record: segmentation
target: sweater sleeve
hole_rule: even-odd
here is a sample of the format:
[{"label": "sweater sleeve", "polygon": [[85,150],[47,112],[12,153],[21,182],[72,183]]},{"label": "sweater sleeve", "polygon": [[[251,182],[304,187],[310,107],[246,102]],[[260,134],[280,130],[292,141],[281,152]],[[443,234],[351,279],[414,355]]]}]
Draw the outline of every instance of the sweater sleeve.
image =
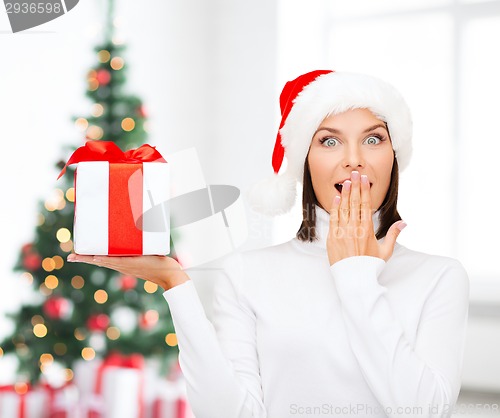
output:
[{"label": "sweater sleeve", "polygon": [[214,287],[213,312],[212,323],[208,320],[196,290],[191,280],[165,291],[164,296],[169,305],[178,342],[179,352],[179,363],[186,381],[187,395],[191,408],[197,418],[267,418],[263,401],[255,339],[255,316],[242,300],[234,283],[241,271],[235,257],[230,257],[225,263],[222,275],[216,281]]},{"label": "sweater sleeve", "polygon": [[410,343],[386,296],[387,288],[379,284],[377,279],[385,265],[385,261],[379,258],[367,256],[355,256],[341,260],[330,267],[342,306],[342,312],[352,350],[356,357],[366,381],[388,416],[450,417],[459,393],[468,313],[469,283],[467,273],[459,262],[455,260],[439,268],[439,273],[429,289],[421,314],[415,344]]}]

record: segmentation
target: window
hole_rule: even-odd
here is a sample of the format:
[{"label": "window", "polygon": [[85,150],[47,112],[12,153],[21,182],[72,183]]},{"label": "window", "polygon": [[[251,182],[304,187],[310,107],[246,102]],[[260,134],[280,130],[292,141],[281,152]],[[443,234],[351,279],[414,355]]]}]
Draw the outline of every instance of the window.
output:
[{"label": "window", "polygon": [[[495,258],[499,248],[500,218],[497,213],[500,206],[497,160],[500,156],[500,135],[497,130],[500,108],[497,102],[500,95],[500,56],[497,52],[497,41],[500,37],[500,1],[453,0],[417,0],[402,2],[387,0],[376,2],[367,0],[306,2],[295,0],[282,0],[280,4],[278,77],[280,84],[306,71],[321,68],[368,73],[387,80],[401,91],[412,111],[414,124],[414,152],[410,166],[401,173],[399,209],[408,226],[397,241],[415,250],[458,258],[465,266],[472,280],[493,281],[500,275]],[[275,228],[275,243],[290,239],[290,223],[298,228],[300,217],[300,195],[292,213],[277,220]]]}]

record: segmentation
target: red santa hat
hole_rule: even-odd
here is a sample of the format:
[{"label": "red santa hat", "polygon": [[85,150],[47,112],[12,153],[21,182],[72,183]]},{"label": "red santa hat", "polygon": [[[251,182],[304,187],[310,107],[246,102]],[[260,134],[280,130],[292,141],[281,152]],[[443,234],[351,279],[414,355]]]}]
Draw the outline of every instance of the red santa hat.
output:
[{"label": "red santa hat", "polygon": [[[412,151],[412,123],[411,114],[407,104],[399,92],[390,84],[380,79],[364,74],[323,70],[317,70],[302,75],[286,83],[280,96],[280,105],[282,118],[278,132],[272,158],[273,175],[253,185],[246,194],[252,209],[272,216],[288,212],[295,203],[297,182],[302,183],[304,162],[314,133],[319,125],[327,116],[342,113],[350,109],[367,108],[377,117],[387,123],[392,145],[398,161],[399,171],[404,170],[408,165]],[[286,169],[279,173],[284,157],[286,157]]]}]

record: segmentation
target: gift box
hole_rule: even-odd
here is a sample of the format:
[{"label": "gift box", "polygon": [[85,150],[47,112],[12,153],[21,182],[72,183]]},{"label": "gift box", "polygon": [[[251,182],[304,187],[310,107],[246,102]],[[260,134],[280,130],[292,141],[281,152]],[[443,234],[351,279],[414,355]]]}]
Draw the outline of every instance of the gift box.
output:
[{"label": "gift box", "polygon": [[46,383],[41,386],[47,394],[47,403],[45,408],[47,412],[47,418],[80,418],[78,414],[79,396],[77,386],[71,383],[68,383],[60,387],[54,387]]},{"label": "gift box", "polygon": [[187,399],[185,383],[183,377],[176,380],[164,380],[159,383],[157,387],[157,396],[153,403],[151,418],[195,418]]},{"label": "gift box", "polygon": [[80,396],[80,405],[79,409],[81,418],[145,418],[144,385],[144,358],[138,354],[124,356],[118,353],[113,353],[101,361],[94,361],[87,364],[79,363],[75,369],[75,377]]},{"label": "gift box", "polygon": [[35,388],[31,388],[24,384],[21,391],[20,388],[13,385],[8,385],[6,386],[0,386],[0,418],[48,418],[48,408],[47,410],[48,395],[43,389]]},{"label": "gift box", "polygon": [[78,148],[70,158],[59,177],[63,174],[68,165],[77,164],[75,175],[75,212],[73,234],[74,251],[78,254],[97,255],[166,255],[170,253],[170,217],[168,202],[170,193],[169,166],[158,151],[153,147],[145,145],[133,150],[122,152],[115,143],[108,141],[87,141],[85,146]]}]

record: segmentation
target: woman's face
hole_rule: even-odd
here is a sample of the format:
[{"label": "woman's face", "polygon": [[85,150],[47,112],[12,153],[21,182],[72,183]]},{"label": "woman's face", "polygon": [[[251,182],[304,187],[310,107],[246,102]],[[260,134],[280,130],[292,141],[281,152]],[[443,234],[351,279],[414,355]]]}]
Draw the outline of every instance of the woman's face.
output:
[{"label": "woman's face", "polygon": [[352,170],[368,176],[371,188],[371,200],[372,210],[379,209],[387,193],[389,187],[394,156],[391,142],[384,122],[376,117],[367,109],[352,109],[340,114],[332,115],[324,119],[313,136],[308,155],[308,160],[313,188],[319,203],[329,213],[335,195],[340,195],[341,185],[346,179],[350,179]]}]

